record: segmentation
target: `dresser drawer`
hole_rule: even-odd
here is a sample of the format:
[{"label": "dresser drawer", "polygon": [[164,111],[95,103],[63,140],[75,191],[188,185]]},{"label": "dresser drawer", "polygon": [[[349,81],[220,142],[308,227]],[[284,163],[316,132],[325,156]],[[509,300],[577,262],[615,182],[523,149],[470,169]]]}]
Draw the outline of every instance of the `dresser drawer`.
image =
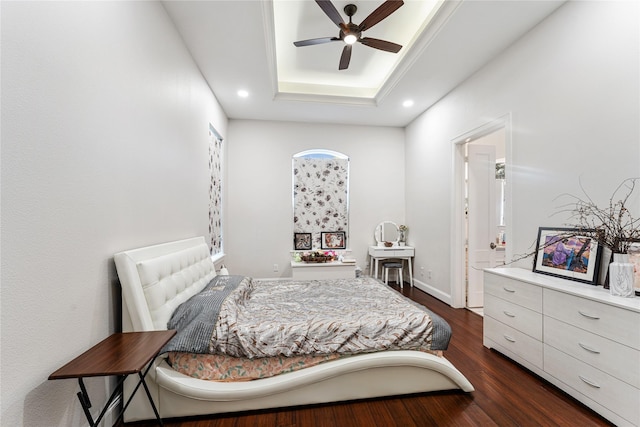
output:
[{"label": "dresser drawer", "polygon": [[484,301],[484,314],[493,318],[540,341],[542,340],[542,314],[494,296],[490,294],[485,294]]},{"label": "dresser drawer", "polygon": [[400,247],[382,248],[372,247],[369,251],[369,255],[379,258],[407,257],[413,257],[416,250],[412,247]]},{"label": "dresser drawer", "polygon": [[612,306],[584,298],[544,288],[544,315],[549,316],[582,329],[621,343],[636,349],[640,350],[640,313]]},{"label": "dresser drawer", "polygon": [[545,371],[583,395],[603,406],[635,425],[640,425],[640,390],[562,352],[545,344],[544,349],[544,359]]},{"label": "dresser drawer", "polygon": [[549,345],[573,357],[614,376],[618,379],[640,388],[640,351],[631,348],[549,317],[544,318],[544,343]]},{"label": "dresser drawer", "polygon": [[505,300],[537,312],[542,312],[542,288],[538,286],[485,272],[484,279],[484,284],[485,292]]},{"label": "dresser drawer", "polygon": [[542,368],[543,356],[543,351],[542,342],[535,339],[519,331],[496,320],[489,316],[485,315],[483,320],[484,328],[484,335],[497,344],[507,350],[528,361],[537,367]]}]

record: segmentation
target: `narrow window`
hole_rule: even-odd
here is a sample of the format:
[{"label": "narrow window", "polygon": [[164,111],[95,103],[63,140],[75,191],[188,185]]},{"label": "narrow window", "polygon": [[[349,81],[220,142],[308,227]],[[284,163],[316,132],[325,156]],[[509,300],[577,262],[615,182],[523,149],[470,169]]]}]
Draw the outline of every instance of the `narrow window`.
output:
[{"label": "narrow window", "polygon": [[222,143],[223,139],[211,124],[209,124],[209,169],[210,173],[209,196],[209,242],[211,255],[221,254],[223,249],[222,238]]}]

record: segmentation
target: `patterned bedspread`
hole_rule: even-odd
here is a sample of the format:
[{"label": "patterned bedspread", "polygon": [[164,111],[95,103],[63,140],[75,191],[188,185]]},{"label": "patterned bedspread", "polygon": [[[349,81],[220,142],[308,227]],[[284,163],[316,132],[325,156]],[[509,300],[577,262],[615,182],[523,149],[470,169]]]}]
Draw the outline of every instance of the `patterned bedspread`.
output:
[{"label": "patterned bedspread", "polygon": [[[222,285],[213,283],[177,309],[168,327],[180,326],[178,335],[164,351],[200,352],[205,345],[210,353],[251,359],[264,357],[337,354],[346,355],[368,352],[405,349],[420,350],[446,350],[451,332],[449,325],[442,319],[422,306],[408,299],[375,279],[367,278],[340,280],[306,281],[264,281],[245,278],[231,279],[239,276],[226,276]],[[199,299],[196,305],[211,305],[202,301],[222,299],[216,319],[209,315],[203,317],[204,309],[189,307]],[[197,336],[198,344],[187,342]],[[180,332],[180,328],[190,330],[187,335]],[[207,292],[210,298],[202,298]],[[173,321],[177,314],[179,322]]]}]

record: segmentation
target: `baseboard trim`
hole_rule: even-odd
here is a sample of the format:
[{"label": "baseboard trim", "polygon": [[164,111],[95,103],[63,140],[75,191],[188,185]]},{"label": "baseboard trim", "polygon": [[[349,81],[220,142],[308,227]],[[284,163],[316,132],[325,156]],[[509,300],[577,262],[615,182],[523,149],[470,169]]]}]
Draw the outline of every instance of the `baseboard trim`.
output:
[{"label": "baseboard trim", "polygon": [[437,289],[430,285],[420,281],[414,278],[414,282],[413,285],[417,288],[442,301],[446,303],[451,306],[452,304],[452,299],[450,294],[447,294],[438,289]]}]

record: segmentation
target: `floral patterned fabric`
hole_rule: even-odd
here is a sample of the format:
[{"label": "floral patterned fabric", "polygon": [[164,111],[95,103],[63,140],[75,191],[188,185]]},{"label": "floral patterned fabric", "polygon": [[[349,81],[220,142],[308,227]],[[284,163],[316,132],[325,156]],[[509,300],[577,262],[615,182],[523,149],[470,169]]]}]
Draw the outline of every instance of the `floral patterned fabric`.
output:
[{"label": "floral patterned fabric", "polygon": [[185,353],[169,352],[168,361],[174,370],[194,378],[208,380],[228,382],[233,381],[246,381],[271,377],[283,373],[291,372],[316,365],[331,360],[339,358],[338,354],[317,356],[279,357],[253,359],[239,358],[223,355],[217,355]]},{"label": "floral patterned fabric", "polygon": [[348,159],[319,159],[300,157],[293,157],[294,197],[294,233],[312,233],[313,248],[321,248],[321,231],[347,231],[348,225]]},{"label": "floral patterned fabric", "polygon": [[[272,377],[281,374],[300,370],[343,357],[349,357],[336,354],[316,356],[276,357],[253,359],[232,357],[224,355],[198,354],[191,353],[169,352],[167,360],[174,370],[190,377],[205,380],[225,382],[246,381]],[[442,351],[423,351],[439,357],[443,356]]]}]

